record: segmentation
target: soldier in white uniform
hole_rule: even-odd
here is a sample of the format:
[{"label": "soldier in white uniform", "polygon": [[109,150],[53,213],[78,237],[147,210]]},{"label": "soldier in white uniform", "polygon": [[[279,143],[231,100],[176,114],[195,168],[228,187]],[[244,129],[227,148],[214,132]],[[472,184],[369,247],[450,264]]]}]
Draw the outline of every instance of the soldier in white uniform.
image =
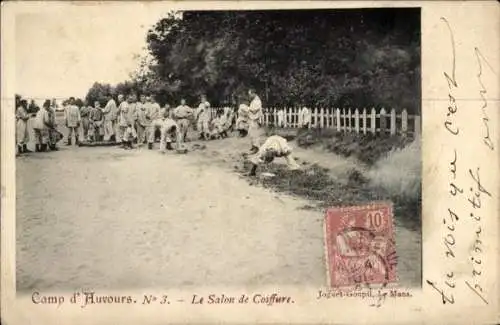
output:
[{"label": "soldier in white uniform", "polygon": [[309,128],[311,124],[312,117],[311,112],[305,105],[301,110],[299,116],[299,126],[302,128]]},{"label": "soldier in white uniform", "polygon": [[283,108],[282,108],[278,110],[277,115],[277,127],[279,127],[281,128],[285,127],[285,112]]},{"label": "soldier in white uniform", "polygon": [[[131,105],[133,98],[131,94],[126,101],[122,102],[119,107],[119,123],[122,145],[122,147],[127,148],[128,146],[128,141],[133,141],[137,136],[136,132],[134,127],[135,119],[131,118],[134,114],[130,112],[132,110]],[[132,140],[129,139],[132,137]]]},{"label": "soldier in white uniform", "polygon": [[[165,117],[162,121],[161,127],[160,150],[161,153],[165,153],[165,150],[173,150],[172,143],[172,138],[175,137],[177,142],[177,148],[180,148],[181,144],[181,138],[180,129],[177,124],[173,119],[169,117]],[[163,112],[168,115],[167,111]]]},{"label": "soldier in white uniform", "polygon": [[79,108],[75,104],[75,100],[72,96],[69,100],[69,105],[65,108],[64,114],[65,124],[68,129],[68,134],[67,145],[72,145],[72,136],[74,132],[75,144],[78,145],[79,143],[79,129],[81,122],[81,117]]},{"label": "soldier in white uniform", "polygon": [[261,138],[263,135],[263,131],[261,126],[263,115],[262,103],[259,97],[253,89],[250,89],[248,93],[251,99],[248,111],[248,126],[248,135],[250,136],[251,144],[251,153],[255,153],[259,150]]},{"label": "soldier in white uniform", "polygon": [[252,164],[252,168],[249,175],[251,176],[255,176],[258,165],[265,163],[269,163],[273,161],[277,157],[282,157],[286,160],[289,170],[295,170],[300,169],[300,167],[295,160],[292,155],[292,149],[289,145],[286,139],[280,136],[274,135],[266,139],[266,140],[263,144],[254,155],[250,156],[249,159]]},{"label": "soldier in white uniform", "polygon": [[29,140],[28,125],[28,121],[30,117],[27,110],[28,106],[26,100],[21,100],[18,107],[16,109],[16,139],[18,151],[18,154],[23,153],[32,152],[27,148],[27,144]]},{"label": "soldier in white uniform", "polygon": [[182,143],[186,140],[188,129],[190,125],[191,121],[194,117],[195,111],[190,107],[186,103],[185,99],[181,99],[180,105],[173,110],[173,117],[180,129],[179,131],[181,135],[180,143]]},{"label": "soldier in white uniform", "polygon": [[113,99],[111,95],[107,95],[108,100],[107,103],[102,111],[104,116],[103,121],[104,137],[104,141],[111,141],[115,133],[114,128],[114,121],[116,118],[116,111],[117,109],[115,100]]},{"label": "soldier in white uniform", "polygon": [[197,129],[200,133],[200,139],[210,139],[210,134],[209,125],[211,117],[210,110],[210,104],[207,100],[205,95],[201,95],[201,99],[200,103],[196,112],[197,125]]},{"label": "soldier in white uniform", "polygon": [[123,133],[126,127],[127,126],[123,126],[121,121],[122,119],[121,112],[121,108],[127,105],[128,104],[122,104],[122,103],[126,102],[123,94],[119,94],[117,98],[118,100],[118,106],[116,111],[115,132],[116,136],[115,140],[119,142],[121,142],[123,137]]},{"label": "soldier in white uniform", "polygon": [[41,109],[37,113],[34,122],[33,126],[35,135],[35,147],[37,152],[42,151],[47,151],[47,146],[49,142],[49,130],[50,118],[49,113],[50,105],[50,101],[45,101]]},{"label": "soldier in white uniform", "polygon": [[147,95],[143,94],[140,96],[140,100],[137,104],[136,109],[136,113],[137,117],[136,126],[138,142],[139,145],[146,143],[146,131],[149,127],[149,121],[147,118],[148,111],[147,113],[148,106],[146,100],[146,96]]},{"label": "soldier in white uniform", "polygon": [[138,141],[137,134],[137,127],[138,111],[137,106],[138,108],[137,96],[135,93],[131,93],[128,97],[128,106],[127,123],[132,125],[132,127],[136,136],[134,140],[134,142]]},{"label": "soldier in white uniform", "polygon": [[167,103],[163,108],[160,108],[159,104],[152,100],[152,103],[150,107],[149,117],[151,121],[149,126],[148,135],[148,149],[151,150],[153,149],[153,145],[155,141],[155,134],[158,129],[161,133],[161,128],[163,124],[164,119],[168,117],[170,108]]},{"label": "soldier in white uniform", "polygon": [[247,136],[248,132],[248,126],[249,120],[248,122],[249,107],[245,104],[240,104],[239,107],[238,111],[238,115],[235,125],[236,123],[236,128],[238,131],[241,137]]}]

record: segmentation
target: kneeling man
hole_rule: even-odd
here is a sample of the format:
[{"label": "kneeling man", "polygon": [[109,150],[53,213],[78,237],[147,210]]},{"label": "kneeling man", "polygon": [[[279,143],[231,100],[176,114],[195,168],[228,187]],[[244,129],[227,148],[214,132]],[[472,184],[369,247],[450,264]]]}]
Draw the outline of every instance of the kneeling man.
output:
[{"label": "kneeling man", "polygon": [[289,169],[294,170],[300,169],[300,167],[297,163],[292,155],[292,149],[289,145],[286,139],[280,136],[274,135],[266,139],[263,145],[261,145],[256,154],[249,156],[249,159],[252,164],[252,168],[250,172],[249,176],[255,176],[258,165],[265,163],[269,163],[273,161],[277,157],[281,157],[285,158]]}]

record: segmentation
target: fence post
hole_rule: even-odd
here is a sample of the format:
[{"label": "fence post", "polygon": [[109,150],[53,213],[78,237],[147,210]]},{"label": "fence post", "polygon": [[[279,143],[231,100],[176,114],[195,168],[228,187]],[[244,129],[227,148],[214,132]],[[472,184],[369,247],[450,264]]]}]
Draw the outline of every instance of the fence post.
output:
[{"label": "fence post", "polygon": [[421,125],[420,116],[416,115],[414,117],[414,128],[415,126],[414,133],[415,137],[419,136],[421,132]]},{"label": "fence post", "polygon": [[371,125],[371,132],[372,134],[376,134],[376,111],[374,107],[372,107],[371,114],[371,122],[370,127]]},{"label": "fence post", "polygon": [[285,112],[285,116],[289,117],[287,118],[288,122],[287,121],[287,126],[293,127],[292,113],[293,107],[287,107]]},{"label": "fence post", "polygon": [[341,130],[341,126],[340,109],[338,108],[335,109],[336,121],[336,129],[339,133]]},{"label": "fence post", "polygon": [[348,131],[351,132],[353,130],[352,123],[352,115],[351,108],[348,108],[348,123],[349,127]]},{"label": "fence post", "polygon": [[405,137],[407,136],[408,128],[408,114],[406,109],[403,109],[401,116],[402,122],[402,129],[401,131],[403,136]]},{"label": "fence post", "polygon": [[355,130],[358,135],[359,133],[359,111],[357,107],[355,110]]},{"label": "fence post", "polygon": [[390,133],[391,135],[395,135],[396,133],[396,112],[394,108],[393,107],[391,111],[390,126]]},{"label": "fence post", "polygon": [[362,119],[363,123],[363,127],[362,128],[363,134],[366,134],[367,130],[367,124],[366,126],[367,120],[367,115],[366,108],[363,108]]},{"label": "fence post", "polygon": [[295,121],[295,127],[300,127],[299,122],[299,116],[301,108],[302,107],[295,107],[294,111]]},{"label": "fence post", "polygon": [[319,108],[320,112],[319,121],[320,123],[319,124],[320,128],[323,128],[324,126],[324,108],[320,107],[322,108]]},{"label": "fence post", "polygon": [[380,111],[379,117],[380,125],[380,134],[385,134],[386,128],[387,128],[386,117],[386,112],[385,108],[382,108]]},{"label": "fence post", "polygon": [[331,128],[333,127],[333,118],[332,109],[327,107],[325,110],[326,110],[326,119],[328,122],[328,127]]},{"label": "fence post", "polygon": [[295,115],[294,113],[295,119],[296,127],[300,127],[299,122],[299,118],[298,118],[300,113],[301,107],[299,106],[300,107],[295,107]]},{"label": "fence post", "polygon": [[342,126],[341,128],[344,133],[346,130],[346,111],[343,107],[342,112]]}]

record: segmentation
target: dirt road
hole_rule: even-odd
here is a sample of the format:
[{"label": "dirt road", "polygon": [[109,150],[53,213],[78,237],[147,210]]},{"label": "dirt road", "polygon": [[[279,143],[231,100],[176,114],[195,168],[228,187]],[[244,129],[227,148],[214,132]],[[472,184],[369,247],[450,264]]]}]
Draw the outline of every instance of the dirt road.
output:
[{"label": "dirt road", "polygon": [[297,199],[271,194],[266,190],[249,186],[245,181],[215,165],[201,164],[195,155],[161,155],[155,151],[124,151],[117,148],[66,148],[58,152],[34,154],[17,159],[17,278],[19,289],[77,288],[82,287],[102,288],[169,287],[190,285],[300,284],[321,285],[325,280],[322,234],[322,215],[295,209],[304,203]]},{"label": "dirt road", "polygon": [[[17,158],[17,290],[48,289],[75,289],[84,287],[123,289],[127,288],[234,285],[273,285],[294,284],[318,286],[326,286],[322,223],[323,215],[322,211],[306,211],[300,208],[307,204],[305,200],[253,186],[231,170],[234,164],[230,146],[241,145],[240,138],[207,143],[208,149],[183,155],[168,153],[164,155],[143,148],[129,151],[113,147],[90,148],[66,147],[62,145],[59,152],[33,153]],[[406,253],[400,260],[400,280],[403,285],[414,285],[420,281],[419,274],[409,266],[420,268]],[[419,255],[418,236],[400,228],[395,242],[404,242],[403,250]]]}]

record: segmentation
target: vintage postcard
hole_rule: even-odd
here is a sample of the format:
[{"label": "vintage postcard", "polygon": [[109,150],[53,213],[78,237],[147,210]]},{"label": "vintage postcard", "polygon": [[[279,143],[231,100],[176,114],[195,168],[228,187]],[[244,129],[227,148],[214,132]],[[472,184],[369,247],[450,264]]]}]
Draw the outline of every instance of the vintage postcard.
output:
[{"label": "vintage postcard", "polygon": [[499,324],[499,233],[500,5],[497,1],[423,2],[303,1],[109,1],[14,1],[1,4],[1,323],[6,324],[236,324],[471,324]]}]

